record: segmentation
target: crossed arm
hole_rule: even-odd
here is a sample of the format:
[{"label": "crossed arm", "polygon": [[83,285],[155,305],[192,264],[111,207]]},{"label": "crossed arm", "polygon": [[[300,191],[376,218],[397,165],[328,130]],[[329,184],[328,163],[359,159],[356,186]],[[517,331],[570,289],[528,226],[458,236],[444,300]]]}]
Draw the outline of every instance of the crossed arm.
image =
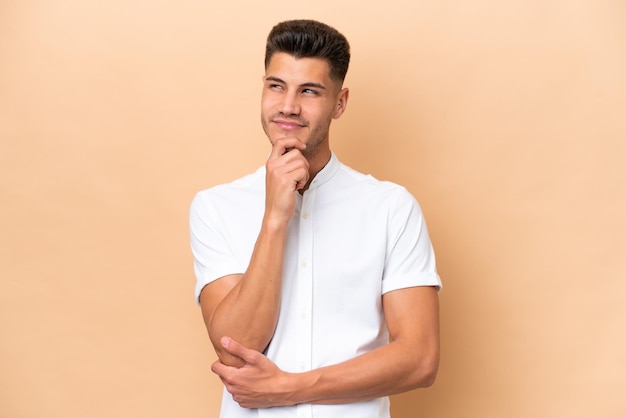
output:
[{"label": "crossed arm", "polygon": [[240,360],[236,367],[228,366],[221,361],[214,362],[212,369],[222,380],[235,401],[245,408],[259,408],[307,403],[331,404],[355,402],[403,392],[433,384],[436,375],[439,359],[439,341],[438,298],[436,289],[432,287],[415,287],[393,291],[383,296],[383,306],[391,340],[389,344],[344,362],[302,373],[288,373],[281,370],[258,351],[247,348],[237,341],[228,337],[220,338],[221,349]]}]

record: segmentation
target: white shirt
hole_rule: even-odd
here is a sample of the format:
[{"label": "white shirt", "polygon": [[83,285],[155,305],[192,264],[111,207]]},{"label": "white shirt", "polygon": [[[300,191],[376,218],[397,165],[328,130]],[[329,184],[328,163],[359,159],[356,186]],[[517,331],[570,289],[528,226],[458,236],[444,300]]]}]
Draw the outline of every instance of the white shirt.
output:
[{"label": "white shirt", "polygon": [[[405,188],[359,173],[344,165],[332,154],[330,161],[315,177],[303,196],[296,192],[296,210],[288,226],[282,284],[282,301],[276,332],[265,354],[281,369],[290,372],[301,372],[342,362],[388,343],[388,332],[383,315],[381,295],[390,291],[413,286],[442,286],[436,270],[434,254],[420,206]],[[196,298],[205,285],[223,276],[245,273],[260,229],[265,207],[265,168],[261,167],[254,173],[228,184],[221,185],[199,192],[192,203],[190,214],[191,241],[196,277]],[[264,409],[244,409],[234,402],[228,392],[224,391],[221,417],[226,418],[334,418],[338,417],[389,418],[389,399],[385,398],[343,405],[301,405]]]}]

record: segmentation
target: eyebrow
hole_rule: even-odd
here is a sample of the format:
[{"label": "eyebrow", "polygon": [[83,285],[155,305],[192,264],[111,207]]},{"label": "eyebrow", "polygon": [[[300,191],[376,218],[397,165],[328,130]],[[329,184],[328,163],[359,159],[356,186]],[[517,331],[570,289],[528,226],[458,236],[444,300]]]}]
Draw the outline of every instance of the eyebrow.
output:
[{"label": "eyebrow", "polygon": [[[311,82],[308,82],[301,84],[300,87],[311,87],[326,90],[325,86],[319,83]],[[285,81],[277,77],[273,76],[268,76],[267,75],[266,80],[270,81],[279,82],[277,83],[287,84]]]}]

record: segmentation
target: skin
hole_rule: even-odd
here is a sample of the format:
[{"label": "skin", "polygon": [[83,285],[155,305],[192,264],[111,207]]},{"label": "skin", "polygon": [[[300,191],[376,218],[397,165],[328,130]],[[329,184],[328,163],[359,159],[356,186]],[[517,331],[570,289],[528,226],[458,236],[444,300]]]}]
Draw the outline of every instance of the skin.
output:
[{"label": "skin", "polygon": [[212,371],[218,375],[235,400],[243,407],[252,408],[294,405],[300,403],[345,403],[385,396],[433,384],[439,361],[439,328],[437,291],[431,287],[416,287],[398,290],[383,295],[383,308],[391,339],[389,344],[345,362],[303,373],[288,373],[281,370],[262,353],[272,338],[279,316],[283,257],[286,239],[287,225],[295,210],[295,192],[304,193],[311,180],[330,160],[329,131],[331,120],[341,117],[347,104],[349,91],[331,78],[327,61],[315,58],[296,58],[284,53],[277,53],[271,58],[264,77],[261,110],[262,126],[272,145],[272,150],[266,164],[266,200],[264,217],[248,269],[244,274],[225,276],[205,286],[200,297],[203,315],[210,338],[219,358],[212,366]]},{"label": "skin", "polygon": [[261,106],[261,124],[272,145],[276,145],[279,139],[294,138],[305,144],[306,148],[300,150],[310,165],[309,180],[322,169],[330,159],[329,130],[332,119],[338,119],[345,110],[350,90],[341,87],[341,83],[330,78],[328,65],[324,60],[315,58],[303,58],[297,59],[285,53],[276,53],[271,59],[263,79],[263,86]]}]

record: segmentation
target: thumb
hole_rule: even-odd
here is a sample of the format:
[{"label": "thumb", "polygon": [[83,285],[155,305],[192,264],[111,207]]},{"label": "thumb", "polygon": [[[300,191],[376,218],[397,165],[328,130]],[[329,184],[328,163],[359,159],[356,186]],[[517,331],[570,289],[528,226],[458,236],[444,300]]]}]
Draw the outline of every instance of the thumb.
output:
[{"label": "thumb", "polygon": [[247,363],[253,360],[255,355],[257,352],[251,349],[246,348],[241,344],[228,336],[223,336],[220,341],[222,345],[229,353],[238,357],[242,359]]}]

